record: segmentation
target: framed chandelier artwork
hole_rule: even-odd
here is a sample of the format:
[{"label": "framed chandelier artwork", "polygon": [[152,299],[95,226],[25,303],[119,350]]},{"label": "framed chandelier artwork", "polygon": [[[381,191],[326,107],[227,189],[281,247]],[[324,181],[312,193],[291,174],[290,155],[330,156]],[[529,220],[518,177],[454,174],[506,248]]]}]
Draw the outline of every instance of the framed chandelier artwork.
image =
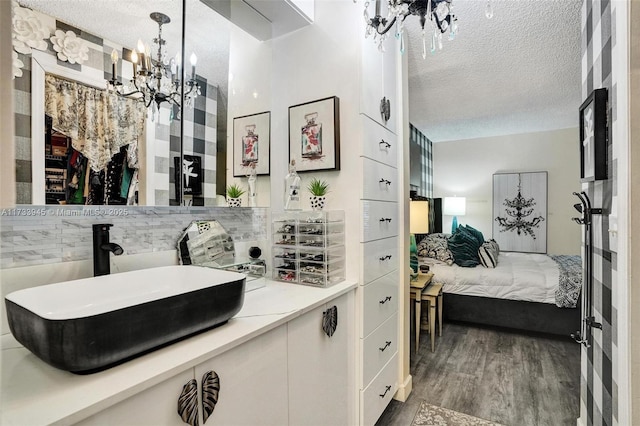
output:
[{"label": "framed chandelier artwork", "polygon": [[270,111],[234,118],[233,133],[233,177],[244,177],[252,174],[252,168],[255,168],[255,175],[270,175]]},{"label": "framed chandelier artwork", "polygon": [[493,175],[493,237],[498,243],[501,249],[505,251],[536,253],[547,253],[547,187],[548,177],[547,172],[528,172],[526,173],[501,173]]},{"label": "framed chandelier artwork", "polygon": [[340,152],[339,99],[334,96],[289,107],[289,163],[295,159],[297,172],[325,170],[340,170]]},{"label": "framed chandelier artwork", "polygon": [[581,173],[580,177],[582,182],[587,182],[607,179],[607,88],[601,88],[593,91],[580,107],[580,169]]}]

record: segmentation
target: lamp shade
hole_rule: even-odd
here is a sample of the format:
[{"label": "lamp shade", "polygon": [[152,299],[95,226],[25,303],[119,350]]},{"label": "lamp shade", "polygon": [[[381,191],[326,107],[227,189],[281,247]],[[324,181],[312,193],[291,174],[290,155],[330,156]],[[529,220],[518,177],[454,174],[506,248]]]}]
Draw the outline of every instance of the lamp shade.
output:
[{"label": "lamp shade", "polygon": [[425,234],[429,232],[429,205],[428,201],[410,201],[410,233],[415,234]]},{"label": "lamp shade", "polygon": [[461,216],[465,215],[466,211],[466,197],[445,197],[444,199],[443,214],[453,216]]}]

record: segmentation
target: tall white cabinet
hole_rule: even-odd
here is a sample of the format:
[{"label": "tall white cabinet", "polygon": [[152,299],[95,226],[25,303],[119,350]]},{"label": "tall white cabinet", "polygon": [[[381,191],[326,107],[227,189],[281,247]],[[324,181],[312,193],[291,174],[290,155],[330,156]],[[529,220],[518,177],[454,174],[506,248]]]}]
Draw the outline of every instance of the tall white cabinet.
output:
[{"label": "tall white cabinet", "polygon": [[[364,425],[373,425],[387,406],[398,388],[399,358],[398,311],[400,291],[399,263],[400,201],[402,190],[399,168],[399,156],[402,151],[398,137],[397,125],[400,121],[398,115],[396,72],[398,51],[392,29],[382,54],[378,49],[377,43],[370,39],[363,39],[361,46],[360,75],[361,79],[360,102],[361,148],[359,155],[362,174],[362,184],[360,196],[361,227],[360,242],[360,276],[358,292],[360,369],[359,374],[359,424]],[[390,116],[384,117],[381,108],[386,101],[390,106]],[[369,14],[374,16],[373,3]]]}]

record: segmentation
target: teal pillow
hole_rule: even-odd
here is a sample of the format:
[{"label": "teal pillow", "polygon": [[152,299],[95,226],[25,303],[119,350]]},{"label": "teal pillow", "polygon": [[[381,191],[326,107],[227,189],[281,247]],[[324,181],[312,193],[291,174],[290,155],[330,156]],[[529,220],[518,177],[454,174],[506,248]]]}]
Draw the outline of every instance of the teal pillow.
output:
[{"label": "teal pillow", "polygon": [[480,264],[478,253],[478,251],[481,245],[478,241],[476,236],[472,234],[469,230],[462,226],[460,226],[448,240],[448,246],[454,257],[454,263],[462,267],[474,267]]},{"label": "teal pillow", "polygon": [[478,230],[468,225],[465,225],[466,230],[468,230],[476,239],[480,245],[484,244],[485,241],[482,233]]}]

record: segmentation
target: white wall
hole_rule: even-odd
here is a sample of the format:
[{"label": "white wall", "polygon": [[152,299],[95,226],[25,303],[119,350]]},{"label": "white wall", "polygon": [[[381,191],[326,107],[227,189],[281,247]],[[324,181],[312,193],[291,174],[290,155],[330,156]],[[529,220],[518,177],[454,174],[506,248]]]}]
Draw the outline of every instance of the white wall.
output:
[{"label": "white wall", "polygon": [[[247,178],[233,178],[232,165],[233,117],[271,111],[271,154],[270,177],[258,177],[258,205],[271,207],[274,213],[283,211],[284,178],[287,172],[289,155],[288,108],[294,105],[332,96],[339,97],[341,171],[302,173],[302,209],[310,210],[309,194],[305,187],[313,177],[327,180],[331,184],[324,210],[345,210],[347,227],[351,223],[359,223],[359,199],[354,194],[359,193],[362,180],[358,144],[349,142],[360,140],[359,96],[359,48],[362,38],[362,8],[352,2],[336,1],[315,2],[315,20],[313,24],[265,42],[259,41],[237,27],[232,25],[230,67],[233,78],[229,86],[229,105],[227,163],[228,184],[237,182],[246,187]],[[348,232],[346,238],[347,259],[359,259],[359,233]],[[346,274],[348,279],[358,280],[358,261],[348,262]]]},{"label": "white wall", "polygon": [[[317,1],[315,8],[315,23],[272,40],[273,56],[272,68],[273,82],[272,88],[271,207],[274,212],[281,211],[283,206],[284,177],[287,172],[288,150],[288,107],[294,105],[332,96],[339,96],[341,171],[302,173],[302,209],[309,210],[309,194],[306,187],[312,176],[327,180],[331,186],[325,210],[345,210],[346,225],[359,224],[359,202],[357,194],[361,191],[361,175],[358,143],[352,142],[359,140],[359,48],[362,38],[361,25],[357,24],[362,21],[362,8],[350,1]],[[346,234],[347,278],[358,280],[359,234],[352,229]]]},{"label": "white wall", "polygon": [[[571,207],[579,200],[571,194],[581,190],[579,174],[578,128],[552,131],[455,141],[433,144],[434,182],[434,197],[462,196],[467,198],[467,215],[458,218],[459,223],[468,224],[478,229],[488,238],[492,235],[492,174],[504,172],[548,171],[548,214],[547,223],[548,243],[547,247],[550,254],[579,254],[581,245],[581,227],[571,221],[571,217],[577,217],[578,213]],[[452,216],[443,216],[443,232],[450,232]]]},{"label": "white wall", "polygon": [[[231,25],[231,31],[229,69],[230,77],[228,95],[227,148],[227,185],[238,184],[244,188],[248,188],[248,178],[233,178],[233,124],[234,118],[272,110],[271,104],[272,54],[271,41],[262,42],[253,37],[235,25]],[[270,176],[257,176],[256,195],[257,206],[266,207],[270,206]],[[273,142],[273,132],[272,130],[271,153],[271,176],[273,176],[273,159],[274,155]],[[247,193],[243,197],[243,206],[248,206]],[[273,129],[274,117],[272,111],[271,124]]]}]

